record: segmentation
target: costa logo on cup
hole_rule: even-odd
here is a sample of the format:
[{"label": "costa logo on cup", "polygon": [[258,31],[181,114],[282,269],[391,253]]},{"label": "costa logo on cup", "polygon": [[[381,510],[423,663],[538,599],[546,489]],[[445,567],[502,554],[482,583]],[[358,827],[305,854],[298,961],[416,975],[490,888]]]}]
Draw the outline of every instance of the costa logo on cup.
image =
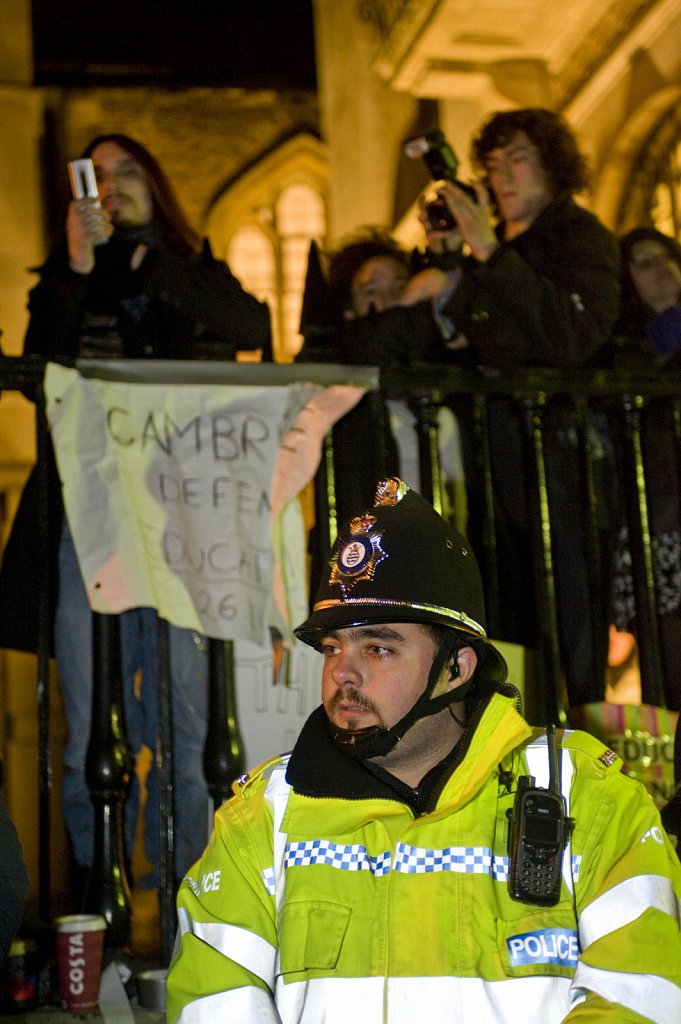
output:
[{"label": "costa logo on cup", "polygon": [[84,940],[83,933],[75,933],[68,936],[68,988],[70,993],[75,996],[82,995],[84,988],[85,968],[84,949]]}]

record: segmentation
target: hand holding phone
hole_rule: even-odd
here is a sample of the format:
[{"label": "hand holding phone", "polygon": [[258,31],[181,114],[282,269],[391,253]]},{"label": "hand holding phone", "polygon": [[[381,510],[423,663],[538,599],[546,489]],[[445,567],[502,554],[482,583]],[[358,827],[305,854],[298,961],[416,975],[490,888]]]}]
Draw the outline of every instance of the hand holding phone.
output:
[{"label": "hand holding phone", "polygon": [[94,266],[94,247],[108,242],[113,230],[108,214],[101,207],[93,161],[89,159],[79,159],[69,162],[68,168],[74,202],[70,206],[67,221],[67,232],[70,267],[78,273],[89,274]]}]

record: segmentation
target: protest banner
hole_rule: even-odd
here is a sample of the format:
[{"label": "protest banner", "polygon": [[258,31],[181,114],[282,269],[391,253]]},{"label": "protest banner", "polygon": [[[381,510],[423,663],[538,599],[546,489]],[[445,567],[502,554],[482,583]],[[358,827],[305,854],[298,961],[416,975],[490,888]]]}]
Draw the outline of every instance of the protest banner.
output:
[{"label": "protest banner", "polygon": [[66,512],[91,606],[97,612],[116,613],[135,607],[154,607],[169,623],[217,638],[268,645],[270,626],[284,634],[308,613],[304,567],[306,539],[297,496],[315,474],[324,434],[365,393],[362,386],[335,384],[324,386],[301,379],[285,384],[155,383],[84,376],[79,369],[49,363],[45,379],[47,409],[63,491]]}]

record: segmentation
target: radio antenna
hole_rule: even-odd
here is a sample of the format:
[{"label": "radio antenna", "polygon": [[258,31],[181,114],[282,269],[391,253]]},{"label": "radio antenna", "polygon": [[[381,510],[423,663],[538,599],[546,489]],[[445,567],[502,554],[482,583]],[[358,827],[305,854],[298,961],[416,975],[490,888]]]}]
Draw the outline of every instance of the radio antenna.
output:
[{"label": "radio antenna", "polygon": [[550,791],[557,794],[561,795],[560,782],[560,775],[556,744],[556,731],[555,724],[552,723],[546,726],[547,743],[549,762],[549,783],[548,787]]}]

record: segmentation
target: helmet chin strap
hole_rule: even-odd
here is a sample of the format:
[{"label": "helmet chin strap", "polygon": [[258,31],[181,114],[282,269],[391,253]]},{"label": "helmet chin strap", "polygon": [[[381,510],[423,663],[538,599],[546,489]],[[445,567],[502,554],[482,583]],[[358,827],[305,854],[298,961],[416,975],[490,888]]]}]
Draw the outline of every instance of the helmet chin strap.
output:
[{"label": "helmet chin strap", "polygon": [[438,682],[443,668],[450,661],[453,645],[452,640],[446,639],[441,643],[430,670],[425,690],[401,720],[389,729],[377,725],[355,730],[348,730],[329,724],[330,735],[346,756],[358,760],[387,755],[412,726],[417,721],[437,713],[447,707],[465,699],[473,683],[473,677],[459,686],[432,699],[430,695]]}]

